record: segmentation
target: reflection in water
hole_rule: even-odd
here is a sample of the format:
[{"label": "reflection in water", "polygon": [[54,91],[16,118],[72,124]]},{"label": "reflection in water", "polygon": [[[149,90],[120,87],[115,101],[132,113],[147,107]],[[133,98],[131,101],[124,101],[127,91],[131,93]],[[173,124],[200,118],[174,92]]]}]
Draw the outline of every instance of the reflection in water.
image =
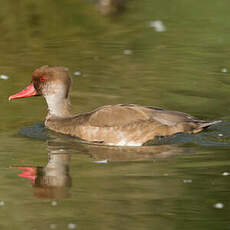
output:
[{"label": "reflection in water", "polygon": [[124,10],[125,6],[125,0],[98,0],[97,7],[101,14],[107,16],[117,14]]},{"label": "reflection in water", "polygon": [[84,144],[86,145],[81,145],[82,151],[86,152],[96,161],[101,161],[105,160],[109,162],[116,161],[150,161],[154,159],[155,158],[164,158],[179,154],[188,153],[188,151],[191,152],[191,149],[188,150],[188,148],[179,147],[175,145],[160,145],[152,146],[130,147],[118,147],[112,146],[94,145],[90,145]]},{"label": "reflection in water", "polygon": [[71,177],[69,173],[69,168],[71,157],[71,155],[59,146],[55,145],[55,142],[48,142],[48,164],[43,167],[29,167],[25,166],[21,167],[14,166],[13,168],[18,168],[24,171],[17,176],[29,179],[33,186],[34,192],[35,197],[40,198],[65,198],[69,196],[69,189],[71,186],[71,181],[72,183]]},{"label": "reflection in water", "polygon": [[[17,176],[29,179],[33,187],[34,196],[38,198],[65,198],[69,197],[69,190],[72,184],[70,173],[70,166],[71,156],[70,152],[78,150],[78,152],[85,153],[92,157],[94,162],[107,160],[104,162],[121,161],[150,161],[156,158],[163,158],[178,154],[186,153],[185,152],[183,148],[172,145],[147,146],[137,147],[118,147],[88,144],[76,142],[76,139],[65,137],[64,135],[52,134],[53,140],[48,140],[48,162],[46,166],[42,167],[16,166],[12,167],[24,170]],[[188,152],[187,147],[186,152]]]}]

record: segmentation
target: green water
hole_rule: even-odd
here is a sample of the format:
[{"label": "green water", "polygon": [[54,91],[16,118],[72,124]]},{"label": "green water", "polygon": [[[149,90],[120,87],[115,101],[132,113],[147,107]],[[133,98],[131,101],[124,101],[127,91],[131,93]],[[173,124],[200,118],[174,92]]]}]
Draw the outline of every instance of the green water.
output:
[{"label": "green water", "polygon": [[[127,0],[122,11],[112,10],[113,14],[106,13],[97,2],[80,0],[56,1],[11,0],[1,1],[0,16],[0,74],[8,76],[6,80],[0,79],[0,100],[1,104],[0,125],[0,229],[21,229],[25,230],[64,229],[117,229],[144,229],[230,229],[229,213],[230,209],[230,112],[228,99],[230,95],[230,32],[229,0],[220,1],[164,0],[160,1],[144,0]],[[158,145],[153,145],[136,148],[111,147],[82,144],[79,140],[54,133],[45,129],[42,124],[46,113],[46,105],[42,98],[37,97],[8,102],[8,97],[25,87],[31,81],[31,71],[44,64],[67,66],[72,74],[73,82],[71,97],[74,113],[85,112],[105,104],[130,103],[159,106],[169,109],[183,111],[199,118],[210,120],[223,120],[223,122],[197,135],[180,134],[159,141]],[[158,20],[164,24],[164,31],[158,33],[151,23]],[[28,167],[23,169],[13,167]],[[81,72],[78,76],[74,72]]]}]

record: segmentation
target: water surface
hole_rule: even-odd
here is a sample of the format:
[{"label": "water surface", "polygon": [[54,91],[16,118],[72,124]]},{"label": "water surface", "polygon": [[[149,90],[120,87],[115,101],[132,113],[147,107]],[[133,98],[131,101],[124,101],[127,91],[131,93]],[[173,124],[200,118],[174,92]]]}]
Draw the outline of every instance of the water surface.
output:
[{"label": "water surface", "polygon": [[[0,16],[0,61],[0,75],[6,75],[9,79],[0,79],[1,114],[0,119],[0,172],[0,228],[5,229],[26,229],[30,230],[53,229],[166,229],[230,229],[229,213],[230,209],[229,187],[230,171],[229,149],[230,143],[230,114],[228,98],[230,97],[229,26],[229,1],[171,1],[129,0],[119,9],[112,7],[107,11],[97,1],[69,0],[68,2],[58,1],[6,1],[1,3]],[[45,129],[42,123],[46,113],[46,105],[42,98],[37,97],[8,102],[8,96],[27,86],[31,79],[31,71],[44,64],[68,66],[72,75],[73,83],[71,96],[74,113],[85,112],[105,104],[130,103],[159,106],[169,109],[183,111],[197,117],[209,120],[223,120],[223,122],[195,135],[178,134],[170,138],[160,139],[148,146],[136,148],[110,147],[86,144],[77,139],[54,133]],[[164,29],[154,26],[156,21],[161,21]]]}]

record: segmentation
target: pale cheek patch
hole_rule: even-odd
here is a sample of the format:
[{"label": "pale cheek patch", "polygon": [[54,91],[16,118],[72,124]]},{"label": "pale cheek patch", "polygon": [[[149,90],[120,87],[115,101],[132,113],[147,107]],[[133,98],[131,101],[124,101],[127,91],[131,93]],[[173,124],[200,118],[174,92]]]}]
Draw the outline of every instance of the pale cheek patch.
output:
[{"label": "pale cheek patch", "polygon": [[57,82],[52,82],[54,83],[47,83],[43,89],[43,91],[42,92],[45,97],[50,95],[54,95],[59,98],[64,96],[65,94],[66,96],[66,91],[65,87],[61,84]]}]

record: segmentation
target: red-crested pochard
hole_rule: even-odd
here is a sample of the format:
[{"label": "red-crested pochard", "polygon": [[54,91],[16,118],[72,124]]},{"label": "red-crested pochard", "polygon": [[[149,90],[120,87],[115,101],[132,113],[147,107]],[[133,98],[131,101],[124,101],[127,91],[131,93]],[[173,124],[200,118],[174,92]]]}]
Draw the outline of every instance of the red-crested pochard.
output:
[{"label": "red-crested pochard", "polygon": [[150,106],[142,106],[131,104],[125,104],[109,105],[97,108],[94,111],[82,114],[72,115],[70,111],[69,91],[71,84],[71,78],[67,68],[59,66],[43,66],[32,72],[32,82],[22,91],[9,97],[9,100],[40,95],[44,96],[48,105],[48,113],[45,120],[45,126],[51,130],[61,133],[77,137],[90,142],[98,142],[109,145],[128,146],[139,146],[153,139],[157,136],[169,136],[180,132],[189,133],[197,133],[209,126],[217,123],[221,121],[209,121],[199,120],[192,116],[181,112],[167,110]]}]

